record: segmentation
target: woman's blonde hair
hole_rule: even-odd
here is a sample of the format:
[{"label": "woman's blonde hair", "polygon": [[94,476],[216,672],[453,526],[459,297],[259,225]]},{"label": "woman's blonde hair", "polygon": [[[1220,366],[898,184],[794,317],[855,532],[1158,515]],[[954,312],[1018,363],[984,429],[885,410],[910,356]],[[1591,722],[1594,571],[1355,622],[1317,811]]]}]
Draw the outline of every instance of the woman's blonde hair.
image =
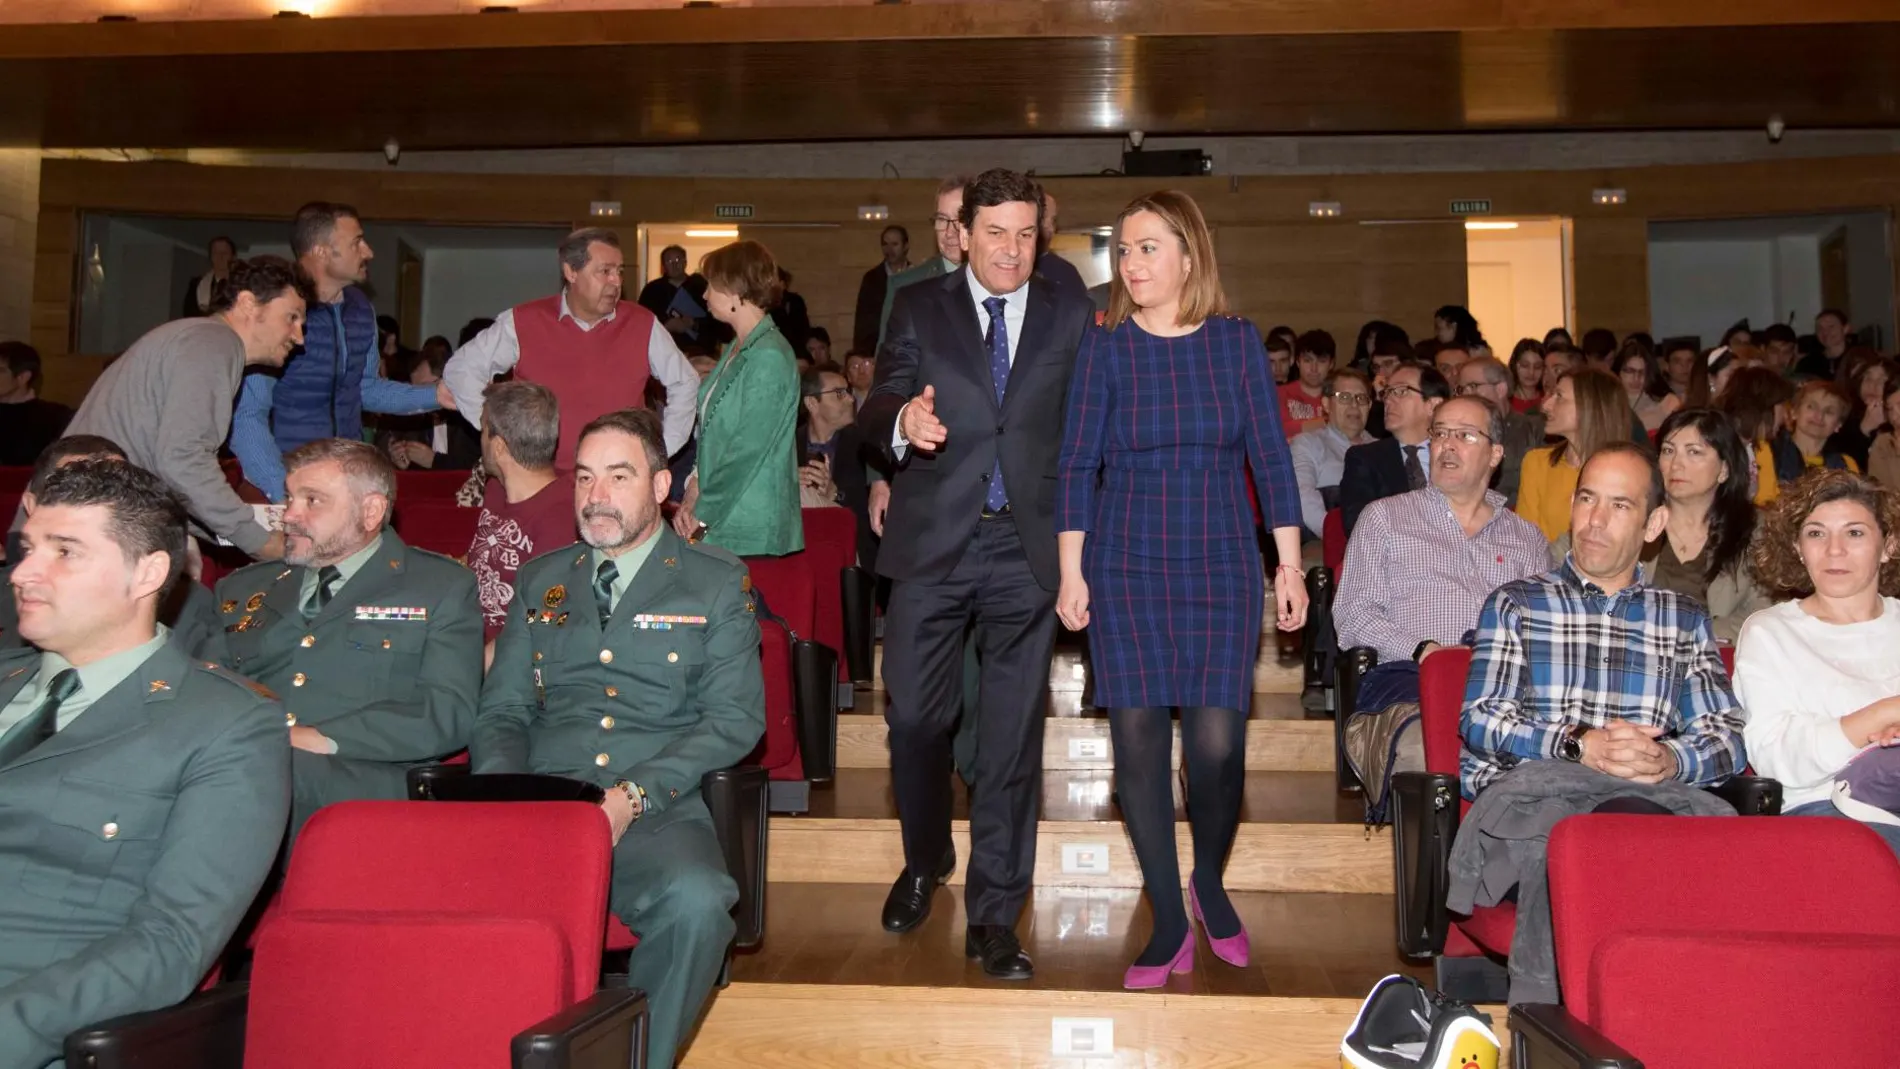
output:
[{"label": "woman's blonde hair", "polygon": [[[1129,204],[1116,219],[1113,240],[1118,251],[1123,222],[1139,212],[1153,213],[1180,241],[1191,267],[1183,283],[1177,318],[1178,325],[1198,324],[1211,316],[1225,313],[1228,305],[1220,283],[1211,233],[1197,204],[1188,194],[1175,190],[1163,190],[1140,197]],[[1110,298],[1104,324],[1110,331],[1117,328],[1137,309],[1119,272],[1119,254],[1117,250],[1113,257]]]}]

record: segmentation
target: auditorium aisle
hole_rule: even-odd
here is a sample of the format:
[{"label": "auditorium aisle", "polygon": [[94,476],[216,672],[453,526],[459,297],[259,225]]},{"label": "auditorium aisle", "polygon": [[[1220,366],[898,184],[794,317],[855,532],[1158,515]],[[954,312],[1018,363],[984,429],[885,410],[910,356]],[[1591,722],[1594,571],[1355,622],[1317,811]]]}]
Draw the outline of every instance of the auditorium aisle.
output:
[{"label": "auditorium aisle", "polygon": [[[1430,982],[1430,967],[1407,963],[1394,951],[1391,844],[1387,832],[1366,833],[1358,801],[1334,791],[1330,721],[1303,719],[1298,660],[1276,655],[1269,638],[1256,673],[1241,829],[1228,868],[1228,884],[1253,939],[1253,963],[1243,971],[1217,961],[1201,936],[1194,970],[1158,992],[1123,992],[1121,976],[1150,928],[1132,855],[1113,802],[1106,720],[1080,708],[1082,677],[1076,652],[1060,649],[1052,664],[1036,891],[1019,931],[1038,968],[1028,984],[991,980],[963,957],[962,872],[937,894],[931,919],[910,934],[890,936],[877,923],[882,900],[903,860],[887,762],[881,683],[858,691],[856,709],[841,717],[837,781],[814,790],[809,814],[772,818],[766,932],[762,947],[735,960],[730,987],[718,993],[683,1063],[689,1069],[730,1066],[800,1068],[1064,1066],[1211,1069],[1222,1066],[1303,1069],[1338,1066],[1338,1043],[1365,993],[1381,976],[1403,970]],[[967,798],[955,785],[958,859],[967,857]],[[1106,862],[1106,872],[1076,872],[1077,861]],[[1190,857],[1185,820],[1179,826],[1181,856]]]}]

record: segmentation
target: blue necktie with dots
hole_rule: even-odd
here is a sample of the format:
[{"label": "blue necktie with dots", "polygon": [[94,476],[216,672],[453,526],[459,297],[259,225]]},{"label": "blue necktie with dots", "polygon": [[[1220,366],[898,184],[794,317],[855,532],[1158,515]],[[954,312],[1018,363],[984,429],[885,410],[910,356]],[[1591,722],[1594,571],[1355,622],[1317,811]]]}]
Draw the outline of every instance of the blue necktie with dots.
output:
[{"label": "blue necktie with dots", "polygon": [[[997,402],[1000,407],[1004,401],[1010,369],[1008,333],[1005,313],[1006,301],[1004,297],[988,297],[982,302],[990,317],[990,322],[986,337],[990,355],[990,366]],[[998,459],[992,472],[986,503],[987,511],[996,512],[1008,506],[1008,496],[1003,480],[999,451]]]}]

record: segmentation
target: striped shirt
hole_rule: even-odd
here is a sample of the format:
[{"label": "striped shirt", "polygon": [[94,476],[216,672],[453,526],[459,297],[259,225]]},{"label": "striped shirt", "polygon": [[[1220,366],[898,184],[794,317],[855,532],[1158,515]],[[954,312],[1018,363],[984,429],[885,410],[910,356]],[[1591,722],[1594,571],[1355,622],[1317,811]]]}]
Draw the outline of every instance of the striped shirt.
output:
[{"label": "striped shirt", "polygon": [[1442,492],[1432,486],[1376,500],[1364,508],[1349,540],[1334,607],[1334,623],[1341,647],[1373,646],[1382,661],[1408,660],[1423,640],[1446,645],[1461,642],[1477,622],[1484,599],[1502,584],[1548,571],[1552,562],[1548,543],[1536,526],[1505,507],[1504,496],[1492,490],[1484,493],[1492,514],[1474,536],[1467,534]]},{"label": "striped shirt", "polygon": [[1486,600],[1481,613],[1461,718],[1461,783],[1463,796],[1474,799],[1484,787],[1523,761],[1555,758],[1558,742],[1569,727],[1601,728],[1618,719],[1663,728],[1669,733],[1660,740],[1675,754],[1680,782],[1699,787],[1718,784],[1744,768],[1743,711],[1730,686],[1706,610],[1690,597],[1648,585],[1641,568],[1630,586],[1610,595],[1581,577],[1568,557],[1555,571],[1503,585]]}]

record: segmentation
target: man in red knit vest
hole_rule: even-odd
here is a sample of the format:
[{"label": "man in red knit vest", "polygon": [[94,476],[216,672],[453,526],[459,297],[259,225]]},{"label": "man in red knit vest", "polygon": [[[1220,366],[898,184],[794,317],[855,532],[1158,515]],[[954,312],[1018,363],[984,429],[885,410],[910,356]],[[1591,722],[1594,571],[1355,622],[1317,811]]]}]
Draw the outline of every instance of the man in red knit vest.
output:
[{"label": "man in red knit vest", "polygon": [[560,409],[560,434],[555,463],[560,470],[572,470],[578,431],[598,416],[617,410],[644,407],[648,377],[656,378],[667,392],[662,421],[668,454],[677,453],[692,434],[699,377],[669,334],[648,310],[623,298],[624,259],[617,234],[604,228],[585,228],[572,233],[560,244],[559,255],[565,284],[561,293],[500,312],[493,325],[461,347],[448,362],[437,391],[443,407],[453,407],[475,427],[480,428],[484,390],[495,376],[513,371],[517,379],[545,385],[555,393]]}]

